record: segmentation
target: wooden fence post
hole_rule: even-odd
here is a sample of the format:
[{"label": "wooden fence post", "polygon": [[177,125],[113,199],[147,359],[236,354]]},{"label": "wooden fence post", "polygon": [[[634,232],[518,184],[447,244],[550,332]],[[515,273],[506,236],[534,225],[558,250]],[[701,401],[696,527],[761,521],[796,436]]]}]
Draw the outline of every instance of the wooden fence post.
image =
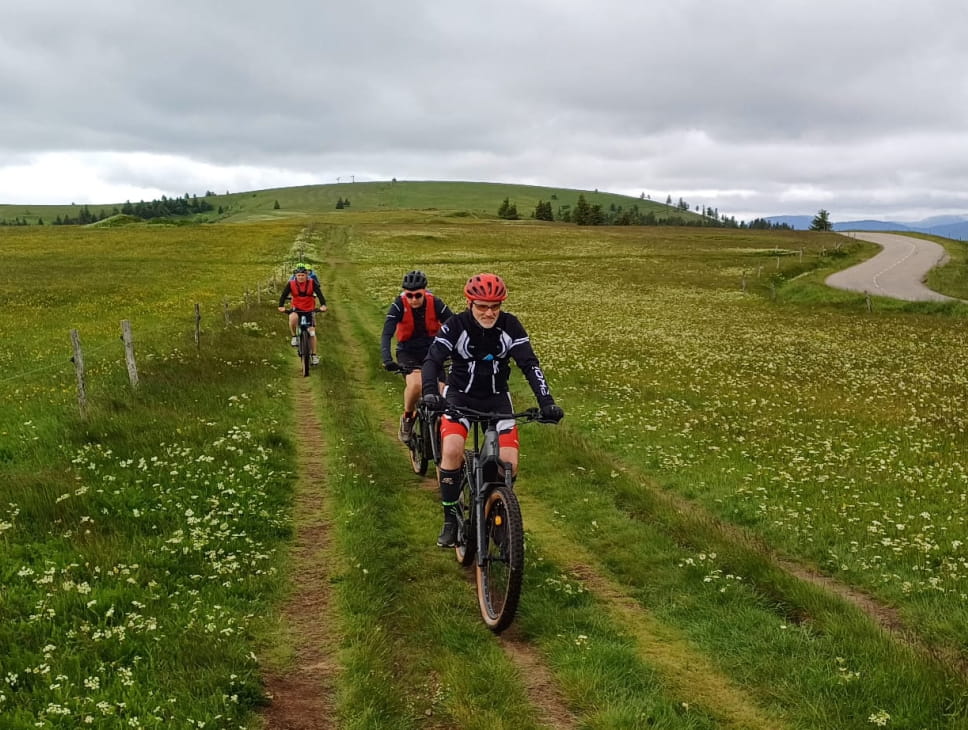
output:
[{"label": "wooden fence post", "polygon": [[126,320],[121,321],[122,338],[124,345],[126,363],[130,382],[133,389],[138,389],[139,381],[135,358],[133,340],[130,322]]},{"label": "wooden fence post", "polygon": [[78,387],[78,401],[80,413],[82,417],[86,417],[87,413],[87,401],[85,385],[85,377],[83,356],[78,331],[75,329],[70,329],[70,335],[74,353],[72,359],[74,363]]},{"label": "wooden fence post", "polygon": [[227,300],[223,300],[223,312],[224,316],[225,324],[230,324],[229,305]]},{"label": "wooden fence post", "polygon": [[200,323],[201,319],[200,308],[200,303],[195,303],[194,308],[195,327],[194,328],[194,338],[197,349],[200,349]]},{"label": "wooden fence post", "polygon": [[872,305],[871,298],[869,292],[865,292],[865,298],[866,302],[867,312],[870,313],[872,312]]}]

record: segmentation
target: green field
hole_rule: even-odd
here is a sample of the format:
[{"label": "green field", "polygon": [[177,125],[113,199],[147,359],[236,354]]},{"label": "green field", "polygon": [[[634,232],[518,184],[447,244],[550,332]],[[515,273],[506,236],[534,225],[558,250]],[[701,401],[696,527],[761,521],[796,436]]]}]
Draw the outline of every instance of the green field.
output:
[{"label": "green field", "polygon": [[[822,278],[876,249],[833,234],[673,228],[588,228],[449,213],[474,210],[472,194],[456,185],[423,200],[352,194],[353,210],[333,211],[304,200],[299,215],[273,217],[274,190],[249,195],[268,204],[218,226],[0,227],[0,587],[0,727],[284,727],[284,712],[325,717],[333,728],[438,728],[968,728],[968,439],[967,304],[901,304],[825,289]],[[483,269],[501,273],[566,417],[560,426],[522,427],[520,494],[528,540],[524,595],[515,626],[498,639],[479,622],[473,586],[448,552],[433,548],[440,514],[433,482],[414,476],[395,434],[402,381],[381,369],[378,334],[403,272],[424,268],[436,293],[457,308],[465,278]],[[276,304],[282,271],[300,257],[319,271],[331,310],[320,322],[322,364],[309,379],[300,378]],[[952,263],[936,274],[940,290],[958,296],[966,278],[964,245],[947,241]],[[88,407],[80,412],[68,332],[77,329],[86,352]],[[122,318],[132,324],[141,384],[131,388],[118,335]],[[56,262],[57,291],[40,297],[27,290],[50,261]],[[517,405],[531,402],[520,375],[513,377]],[[193,337],[195,303],[202,313],[201,341]]]}]

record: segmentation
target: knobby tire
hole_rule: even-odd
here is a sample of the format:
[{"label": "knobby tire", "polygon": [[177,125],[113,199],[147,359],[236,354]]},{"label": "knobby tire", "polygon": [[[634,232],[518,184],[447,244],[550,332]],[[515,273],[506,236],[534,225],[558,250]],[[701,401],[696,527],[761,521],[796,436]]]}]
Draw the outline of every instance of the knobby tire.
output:
[{"label": "knobby tire", "polygon": [[427,471],[429,461],[427,453],[430,435],[429,430],[425,423],[424,419],[418,413],[415,417],[411,437],[407,445],[409,450],[411,466],[414,473],[421,476],[425,475]]},{"label": "knobby tire", "polygon": [[477,590],[482,617],[488,628],[497,633],[508,627],[515,616],[521,592],[524,564],[524,535],[522,515],[517,498],[512,489],[503,484],[493,488],[484,505],[485,555],[481,565],[476,566]]},{"label": "knobby tire", "polygon": [[303,329],[300,334],[299,354],[302,360],[303,372],[304,377],[308,377],[310,373],[311,363],[311,355],[310,336],[307,330]]}]

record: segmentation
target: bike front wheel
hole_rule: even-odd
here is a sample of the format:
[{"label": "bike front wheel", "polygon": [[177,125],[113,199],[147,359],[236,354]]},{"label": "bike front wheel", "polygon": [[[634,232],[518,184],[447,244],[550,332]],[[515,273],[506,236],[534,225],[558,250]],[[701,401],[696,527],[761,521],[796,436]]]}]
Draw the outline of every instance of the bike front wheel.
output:
[{"label": "bike front wheel", "polygon": [[494,488],[485,502],[483,513],[484,525],[484,554],[478,561],[476,569],[477,590],[482,617],[486,625],[496,633],[506,628],[513,620],[520,599],[524,565],[524,535],[522,515],[517,497],[509,487],[501,485]]},{"label": "bike front wheel", "polygon": [[409,450],[410,460],[413,472],[421,476],[426,474],[429,460],[426,454],[429,437],[429,431],[423,418],[418,414],[414,423],[410,439],[407,445]]},{"label": "bike front wheel", "polygon": [[299,347],[299,354],[302,360],[303,374],[305,376],[309,376],[311,364],[311,353],[310,336],[307,330],[303,329],[300,334]]}]

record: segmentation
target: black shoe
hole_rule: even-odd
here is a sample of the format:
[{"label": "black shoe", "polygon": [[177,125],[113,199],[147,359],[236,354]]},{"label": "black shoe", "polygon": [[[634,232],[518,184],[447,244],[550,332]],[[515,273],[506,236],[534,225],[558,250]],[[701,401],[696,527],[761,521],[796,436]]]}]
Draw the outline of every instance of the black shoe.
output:
[{"label": "black shoe", "polygon": [[404,443],[409,443],[412,435],[414,424],[414,418],[409,418],[403,414],[400,419],[398,435],[399,440]]},{"label": "black shoe", "polygon": [[457,541],[458,527],[456,516],[448,515],[445,519],[441,532],[437,540],[437,546],[443,548],[455,547]]}]

